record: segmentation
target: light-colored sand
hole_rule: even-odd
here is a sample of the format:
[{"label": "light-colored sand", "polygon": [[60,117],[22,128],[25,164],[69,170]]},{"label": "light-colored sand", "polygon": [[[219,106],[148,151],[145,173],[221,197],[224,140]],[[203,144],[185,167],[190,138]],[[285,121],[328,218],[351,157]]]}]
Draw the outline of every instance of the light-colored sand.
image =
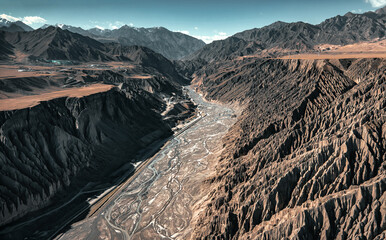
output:
[{"label": "light-colored sand", "polygon": [[324,59],[340,59],[361,58],[386,58],[386,52],[384,53],[335,53],[327,54],[329,53],[313,54],[301,54],[284,56],[277,59],[307,59],[311,60]]},{"label": "light-colored sand", "polygon": [[11,78],[33,77],[46,76],[51,76],[56,75],[58,74],[57,69],[55,69],[51,67],[25,65],[27,66],[19,65],[0,65],[0,79]]},{"label": "light-colored sand", "polygon": [[[95,62],[97,63],[90,63],[78,65],[64,66],[41,66],[28,64],[22,65],[0,64],[0,79],[11,78],[31,77],[48,76],[59,76],[65,73],[60,70],[75,70],[79,71],[86,70],[98,71],[98,70],[121,69],[132,69],[136,67],[134,65],[123,62],[115,62],[101,63]],[[142,76],[138,75],[139,77],[134,76],[133,78],[151,78],[151,76]]]},{"label": "light-colored sand", "polygon": [[109,66],[115,69],[118,68],[134,68],[136,67],[132,64],[128,64],[127,62],[107,62],[109,63],[105,63]]},{"label": "light-colored sand", "polygon": [[366,42],[362,42],[343,46],[337,45],[324,44],[315,46],[315,50],[320,51],[319,53],[301,54],[293,55],[289,55],[279,58],[282,59],[335,59],[360,58],[386,58],[386,39],[382,40],[377,40]]},{"label": "light-colored sand", "polygon": [[315,50],[327,50],[327,52],[338,52],[342,53],[346,52],[351,53],[359,52],[365,53],[378,52],[378,53],[382,52],[386,53],[386,39],[382,40],[373,41],[356,43],[343,46],[337,45],[323,44],[315,46]]},{"label": "light-colored sand", "polygon": [[130,78],[141,79],[149,79],[153,77],[150,75],[131,75]]},{"label": "light-colored sand", "polygon": [[94,84],[89,86],[76,88],[72,88],[63,90],[44,93],[37,95],[23,96],[14,98],[0,99],[0,111],[3,111],[21,109],[31,107],[38,105],[42,101],[46,101],[57,98],[64,97],[75,97],[79,98],[101,92],[109,91],[113,86],[104,84]]},{"label": "light-colored sand", "polygon": [[242,60],[250,58],[262,58],[271,56],[279,53],[288,55],[286,55],[277,59],[308,59],[312,60],[319,59],[336,59],[359,58],[386,58],[386,38],[381,40],[374,40],[366,42],[362,42],[343,46],[338,45],[324,44],[316,45],[314,48],[314,53],[291,54],[291,50],[278,48],[267,49],[257,54],[242,56],[235,59]]}]

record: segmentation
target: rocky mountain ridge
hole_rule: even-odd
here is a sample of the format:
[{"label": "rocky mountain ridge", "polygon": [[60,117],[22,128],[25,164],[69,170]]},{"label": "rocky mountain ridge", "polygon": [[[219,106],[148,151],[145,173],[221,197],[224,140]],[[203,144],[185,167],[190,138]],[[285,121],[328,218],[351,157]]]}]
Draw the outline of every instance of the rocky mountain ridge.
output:
[{"label": "rocky mountain ridge", "polygon": [[330,44],[345,45],[362,41],[385,38],[386,36],[386,17],[385,7],[374,12],[368,12],[361,14],[348,13],[343,16],[337,16],[326,20],[318,25],[314,25],[302,22],[288,23],[278,21],[265,27],[252,29],[237,33],[229,38],[211,43],[187,58],[190,60],[202,60],[209,62],[226,58],[232,58],[249,55],[258,55],[262,57],[267,57],[278,56],[284,53],[288,53],[311,52],[318,50],[313,48],[320,44]]},{"label": "rocky mountain ridge", "polygon": [[[56,27],[86,36],[105,43],[115,42],[125,46],[137,45],[147,47],[171,60],[177,60],[189,55],[203,47],[205,44],[203,41],[182,33],[171,31],[163,27],[143,28],[139,28],[126,25],[114,30],[107,29],[93,28],[87,30],[77,27],[61,24],[56,24],[55,27]],[[45,25],[41,28],[47,28],[51,25]]]},{"label": "rocky mountain ridge", "polygon": [[34,29],[21,21],[10,21],[6,19],[2,18],[0,18],[0,31],[21,32],[19,31],[30,31],[34,30]]},{"label": "rocky mountain ridge", "polygon": [[183,82],[187,81],[178,74],[173,63],[162,55],[151,50],[145,47],[137,46],[125,46],[115,43],[102,43],[91,38],[62,29],[58,27],[50,27],[28,32],[0,32],[0,42],[3,42],[0,51],[0,59],[6,60],[5,62],[18,58],[18,55],[24,55],[25,61],[40,63],[44,63],[53,61],[62,60],[69,61],[73,63],[92,62],[98,62],[121,61],[146,67],[151,67],[162,73],[170,76],[176,81]]}]

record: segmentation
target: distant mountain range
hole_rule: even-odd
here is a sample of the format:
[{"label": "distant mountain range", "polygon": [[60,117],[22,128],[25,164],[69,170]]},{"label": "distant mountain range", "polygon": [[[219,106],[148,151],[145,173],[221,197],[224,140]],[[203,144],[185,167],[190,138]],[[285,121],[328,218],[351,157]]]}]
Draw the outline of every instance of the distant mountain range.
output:
[{"label": "distant mountain range", "polygon": [[207,61],[212,61],[218,59],[264,53],[269,56],[269,53],[277,54],[282,53],[284,49],[299,52],[313,50],[316,45],[323,44],[328,44],[343,45],[380,38],[386,37],[386,6],[374,12],[368,12],[361,14],[348,13],[343,16],[337,16],[326,20],[318,25],[314,25],[302,22],[289,23],[281,22],[276,22],[270,25],[260,28],[256,28],[238,33],[224,40],[214,41],[187,58],[189,59],[199,59]]},{"label": "distant mountain range", "polygon": [[123,61],[130,62],[147,67],[151,67],[166,75],[170,75],[176,79],[180,77],[174,69],[173,63],[162,55],[142,46],[123,46],[117,43],[102,43],[94,39],[56,27],[50,26],[50,27],[27,32],[0,32],[0,59],[9,59],[19,55],[25,56],[30,60],[44,61],[49,60],[66,60],[83,62],[112,61]]},{"label": "distant mountain range", "polygon": [[[138,28],[125,25],[118,29],[111,30],[109,29],[92,28],[87,30],[77,27],[61,24],[55,24],[56,27],[96,39],[101,42],[116,42],[126,46],[138,45],[147,47],[159,53],[172,60],[180,59],[193,53],[202,48],[205,44],[203,41],[179,32],[173,32],[163,27],[145,28]],[[46,28],[51,25],[45,25],[40,28]]]},{"label": "distant mountain range", "polygon": [[[260,28],[256,28],[238,33],[224,40],[216,41],[207,45],[202,41],[178,32],[173,32],[163,27],[149,28],[134,28],[126,25],[114,30],[94,28],[88,30],[58,23],[56,27],[45,25],[41,28],[33,31],[26,25],[21,22],[10,22],[2,19],[0,27],[8,32],[0,35],[0,40],[3,44],[0,48],[0,58],[10,57],[12,51],[21,51],[33,58],[74,60],[79,61],[105,61],[117,59],[117,56],[110,56],[106,47],[112,43],[128,46],[137,45],[147,47],[171,60],[181,59],[194,60],[202,63],[222,59],[251,55],[267,56],[268,57],[292,53],[317,51],[317,45],[324,44],[344,45],[363,41],[367,41],[386,37],[386,12],[385,7],[373,12],[368,12],[361,14],[348,13],[343,16],[338,16],[328,19],[317,25],[300,22],[291,23],[279,22]],[[30,32],[20,32],[21,28]]]},{"label": "distant mountain range", "polygon": [[13,22],[3,18],[0,18],[0,31],[18,32],[21,31],[30,31],[35,30],[21,21],[19,21]]},{"label": "distant mountain range", "polygon": [[[57,24],[53,26],[75,33],[92,38],[104,43],[113,42],[119,43],[125,46],[131,46],[135,45],[147,47],[163,55],[169,59],[174,60],[180,59],[193,53],[202,48],[205,44],[203,41],[179,32],[174,32],[162,27],[146,28],[139,28],[131,27],[126,25],[121,27],[122,28],[112,30],[108,29],[93,28],[86,30],[81,28],[63,24]],[[0,18],[0,31],[14,32],[33,31],[34,29],[20,21],[13,22],[5,19]],[[44,29],[53,25],[44,24],[40,29]]]},{"label": "distant mountain range", "polygon": [[7,32],[4,34],[4,38],[9,44],[13,46],[14,53],[16,54],[20,52],[32,59],[49,60],[58,60],[89,61],[104,61],[113,60],[113,58],[106,53],[106,46],[102,43],[88,37],[87,37],[54,27],[49,27],[45,29],[39,29],[27,32]]}]

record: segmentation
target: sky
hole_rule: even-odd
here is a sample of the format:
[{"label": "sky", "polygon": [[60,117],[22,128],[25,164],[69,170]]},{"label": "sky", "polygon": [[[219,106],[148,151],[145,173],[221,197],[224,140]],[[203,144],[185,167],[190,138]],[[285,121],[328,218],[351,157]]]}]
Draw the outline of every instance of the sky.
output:
[{"label": "sky", "polygon": [[162,26],[174,31],[179,31],[201,39],[208,43],[214,40],[223,39],[241,31],[257,27],[262,27],[277,21],[292,22],[301,21],[313,24],[317,24],[328,18],[338,15],[343,15],[348,12],[361,13],[375,10],[386,5],[386,0],[249,0],[135,0],[64,0],[0,0],[0,17],[23,21],[34,28],[38,28],[44,24],[54,24],[58,23],[78,26],[87,29],[95,27],[114,29],[126,24],[135,27],[155,27]]}]

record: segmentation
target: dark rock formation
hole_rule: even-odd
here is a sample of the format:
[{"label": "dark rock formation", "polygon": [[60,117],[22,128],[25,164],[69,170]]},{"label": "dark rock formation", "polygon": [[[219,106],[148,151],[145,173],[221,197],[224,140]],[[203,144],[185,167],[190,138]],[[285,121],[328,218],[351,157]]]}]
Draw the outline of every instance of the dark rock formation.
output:
[{"label": "dark rock formation", "polygon": [[[49,199],[53,197],[57,192],[69,186],[79,175],[81,171],[87,168],[90,172],[108,168],[123,162],[140,146],[136,140],[157,129],[166,134],[169,130],[155,113],[151,111],[147,105],[154,106],[149,100],[145,102],[127,98],[124,93],[113,90],[112,91],[78,99],[64,98],[48,101],[30,109],[1,112],[1,175],[1,213],[2,225],[31,211],[39,209],[50,203]],[[112,159],[109,154],[113,150],[119,152],[120,159]]]},{"label": "dark rock formation", "polygon": [[0,27],[0,31],[15,32],[19,32],[26,31],[23,28],[13,23],[8,26],[2,26]]},{"label": "dark rock formation", "polygon": [[5,60],[9,59],[9,58],[13,53],[13,46],[6,41],[5,38],[5,32],[0,31],[0,60]]}]

